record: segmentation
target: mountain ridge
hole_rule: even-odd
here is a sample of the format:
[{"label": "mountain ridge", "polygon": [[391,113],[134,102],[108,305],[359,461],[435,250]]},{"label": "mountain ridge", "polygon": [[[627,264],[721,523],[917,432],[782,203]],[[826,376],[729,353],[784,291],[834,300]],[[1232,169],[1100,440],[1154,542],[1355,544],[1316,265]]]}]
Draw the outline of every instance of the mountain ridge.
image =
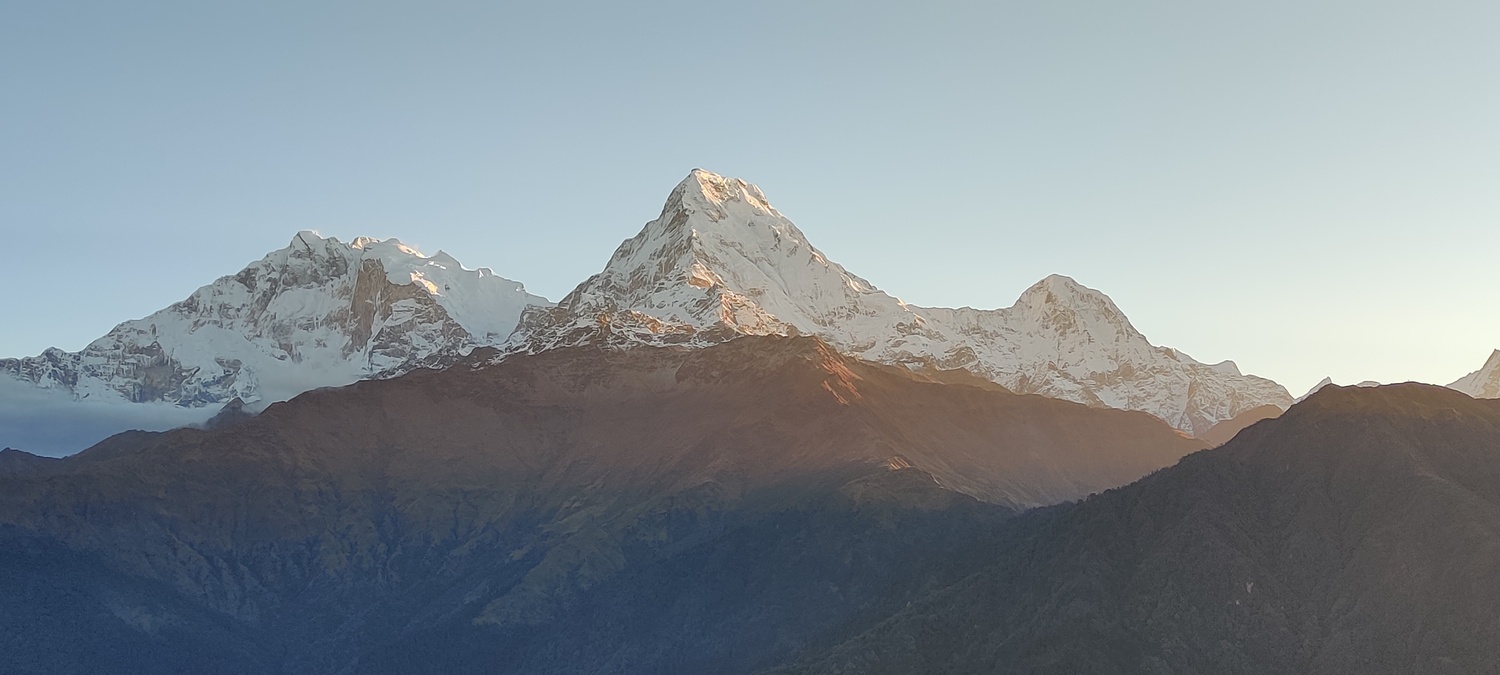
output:
[{"label": "mountain ridge", "polygon": [[1500,349],[1495,349],[1481,368],[1446,386],[1470,395],[1476,398],[1500,398]]},{"label": "mountain ridge", "polygon": [[1025,290],[1011,308],[986,310],[919,307],[903,302],[827,258],[750,183],[696,169],[670,193],[660,215],[616,250],[603,270],[582,283],[553,307],[527,310],[506,349],[524,354],[580,344],[615,346],[640,344],[701,346],[743,335],[816,334],[844,351],[875,362],[942,369],[964,368],[1020,393],[1035,393],[1092,405],[1147,411],[1190,433],[1201,433],[1258,405],[1288,406],[1292,399],[1283,387],[1266,379],[1242,375],[1232,362],[1204,365],[1178,350],[1152,345],[1106,295],[1061,275],[1050,275]]},{"label": "mountain ridge", "polygon": [[[1243,372],[1231,361],[1205,365],[1177,349],[1153,345],[1108,296],[1063,275],[1051,275],[1026,288],[1011,307],[996,309],[922,307],[903,302],[829,259],[752,184],[696,168],[671,191],[660,215],[619,246],[601,271],[582,282],[556,305],[485,269],[467,270],[444,251],[428,257],[398,241],[360,237],[347,244],[303,230],[287,246],[145,318],[125,322],[78,352],[50,349],[35,357],[0,359],[0,372],[38,391],[93,403],[152,403],[189,409],[221,406],[237,398],[255,409],[310,389],[453,364],[477,346],[502,346],[507,353],[532,353],[571,346],[675,345],[698,348],[747,335],[814,335],[861,359],[928,371],[965,370],[1017,393],[1033,393],[1094,406],[1146,411],[1191,434],[1200,435],[1259,406],[1285,407],[1293,401],[1283,386]],[[181,414],[155,410],[156,418],[182,424]],[[103,414],[102,426],[125,424]],[[10,443],[42,443],[24,436]]]},{"label": "mountain ridge", "polygon": [[1436,673],[1494,672],[1500,665],[1491,646],[1500,635],[1499,589],[1500,504],[1500,402],[1477,400],[1435,385],[1409,383],[1374,387],[1324,387],[1277,418],[1256,423],[1219,448],[1203,451],[1135,483],[1071,505],[1031,512],[990,548],[996,555],[964,580],[933,592],[833,647],[818,649],[771,673],[1013,672]]},{"label": "mountain ridge", "polygon": [[[61,615],[82,655],[104,653],[91,669],[157,673],[169,667],[137,663],[136,651],[171,647],[179,660],[204,664],[221,657],[219,625],[259,643],[238,646],[252,662],[229,672],[390,672],[389,662],[435,661],[451,671],[578,672],[624,659],[632,672],[746,672],[752,663],[774,662],[807,636],[899,600],[928,582],[904,570],[944,568],[982,553],[983,534],[1023,507],[1073,499],[1131,481],[1205,446],[1147,414],[1087,406],[855,359],[812,337],[748,336],[703,348],[558,349],[491,362],[496,353],[484,347],[452,367],[304,393],[224,428],[123,433],[69,458],[44,460],[0,452],[0,620],[0,671],[22,658],[42,658],[56,641],[36,620]],[[642,620],[623,599],[640,598],[679,647],[704,656],[697,669],[634,634]],[[73,590],[74,579],[105,586]],[[725,608],[726,592],[745,601]]]},{"label": "mountain ridge", "polygon": [[0,359],[0,372],[43,389],[93,401],[138,403],[163,402],[186,407],[282,399],[311,388],[397,374],[506,338],[526,304],[548,302],[484,268],[469,271],[444,252],[428,257],[398,241],[360,237],[347,244],[302,230],[288,244],[239,271],[197,289],[188,297],[146,317],[122,323],[77,353],[51,348],[34,357]]}]

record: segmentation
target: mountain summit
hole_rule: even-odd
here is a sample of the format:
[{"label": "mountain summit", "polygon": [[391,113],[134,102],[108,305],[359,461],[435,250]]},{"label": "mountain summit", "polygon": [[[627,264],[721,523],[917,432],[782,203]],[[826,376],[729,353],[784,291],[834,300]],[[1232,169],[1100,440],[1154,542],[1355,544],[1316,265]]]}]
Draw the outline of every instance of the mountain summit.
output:
[{"label": "mountain summit", "polygon": [[602,272],[583,282],[553,309],[535,310],[526,318],[514,341],[527,352],[598,341],[612,344],[685,342],[707,344],[740,335],[815,333],[833,338],[842,346],[854,334],[887,332],[895,322],[916,320],[903,304],[824,257],[792,222],[775,210],[756,186],[696,169],[670,193],[661,215],[618,248]]},{"label": "mountain summit", "polygon": [[1475,398],[1500,398],[1500,350],[1494,350],[1483,366],[1479,369],[1448,385],[1449,387],[1463,392]]},{"label": "mountain summit", "polygon": [[379,240],[362,237],[346,244],[305,230],[296,234],[285,248],[273,252],[234,275],[222,277],[182,300],[145,318],[124,322],[77,353],[52,348],[35,357],[0,360],[0,372],[45,389],[59,390],[90,401],[164,402],[186,407],[220,405],[237,398],[247,402],[284,398],[309,389],[401,373],[435,360],[455,357],[479,345],[500,343],[510,334],[525,306],[548,302],[484,268],[467,270],[445,252],[429,257],[395,239]]},{"label": "mountain summit", "polygon": [[310,389],[399,374],[418,367],[447,365],[476,346],[503,345],[506,353],[535,353],[568,346],[680,345],[699,348],[747,335],[815,335],[846,355],[921,370],[965,370],[1021,394],[1037,394],[1098,406],[1148,412],[1195,436],[1259,406],[1289,406],[1292,397],[1275,382],[1242,374],[1233,363],[1203,364],[1176,350],[1152,345],[1107,296],[1064,276],[1049,276],[1024,291],[1012,307],[992,310],[931,308],[907,304],[830,260],[751,183],[695,169],[672,190],[659,217],[620,245],[602,271],[586,280],[556,306],[486,269],[468,270],[443,251],[429,257],[395,239],[358,238],[349,243],[300,231],[288,246],[144,319],[128,321],[76,354],[53,348],[36,357],[0,360],[0,371],[28,385],[89,401],[159,403],[188,408],[278,400]]},{"label": "mountain summit", "polygon": [[845,352],[873,361],[930,369],[965,369],[1019,393],[1035,393],[1092,405],[1146,411],[1183,430],[1197,434],[1260,405],[1288,406],[1292,399],[1283,387],[1269,380],[1241,374],[1233,363],[1205,365],[1178,351],[1150,344],[1108,297],[1065,276],[1049,276],[1026,290],[1011,308],[990,310],[929,308],[907,304],[827,258],[750,183],[696,169],[671,192],[659,217],[620,246],[600,273],[587,279],[554,307],[528,309],[506,349],[528,353],[584,344],[619,346],[637,344],[702,346],[744,335],[816,335]]}]

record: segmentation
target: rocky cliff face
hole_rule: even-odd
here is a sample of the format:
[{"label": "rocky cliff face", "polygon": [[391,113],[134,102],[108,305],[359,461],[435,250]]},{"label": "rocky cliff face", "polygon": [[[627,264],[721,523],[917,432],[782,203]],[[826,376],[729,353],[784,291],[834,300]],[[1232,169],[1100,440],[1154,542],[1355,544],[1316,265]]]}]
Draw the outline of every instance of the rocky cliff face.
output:
[{"label": "rocky cliff face", "polygon": [[249,402],[284,398],[309,389],[401,373],[424,365],[456,358],[478,345],[499,343],[511,332],[524,306],[548,302],[486,269],[468,270],[443,252],[429,258],[395,240],[358,239],[348,244],[302,231],[284,249],[273,252],[235,275],[223,277],[149,317],[123,323],[76,354],[53,348],[36,357],[0,360],[0,372],[45,389],[61,390],[91,401],[166,402],[188,407],[219,405],[236,398]]},{"label": "rocky cliff face", "polygon": [[1260,405],[1288,406],[1292,397],[1271,380],[1241,374],[1232,362],[1205,365],[1176,350],[1152,345],[1105,295],[1062,276],[1050,276],[1025,291],[1012,308],[990,310],[929,308],[906,304],[824,257],[793,223],[773,208],[757,186],[697,169],[672,191],[660,216],[619,247],[602,272],[585,281],[554,307],[529,310],[506,349],[512,352],[532,353],[572,345],[674,344],[700,346],[744,335],[815,335],[860,358],[918,368],[965,369],[1019,393],[1035,393],[1092,405],[1146,411],[1187,432],[1198,433]]}]

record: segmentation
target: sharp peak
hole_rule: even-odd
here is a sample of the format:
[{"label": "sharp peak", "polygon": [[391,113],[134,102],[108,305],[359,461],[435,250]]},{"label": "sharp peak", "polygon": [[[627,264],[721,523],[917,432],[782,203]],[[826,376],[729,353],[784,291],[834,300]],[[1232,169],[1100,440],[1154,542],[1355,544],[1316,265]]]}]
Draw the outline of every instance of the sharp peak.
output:
[{"label": "sharp peak", "polygon": [[721,211],[723,206],[730,202],[742,202],[757,210],[772,214],[776,213],[758,186],[742,179],[722,175],[700,168],[694,168],[673,190],[668,206],[678,201],[712,211]]},{"label": "sharp peak", "polygon": [[663,244],[678,246],[685,242],[695,253],[706,241],[741,240],[750,237],[761,237],[774,230],[776,237],[787,237],[811,248],[811,242],[791,221],[771,207],[758,187],[740,179],[728,178],[703,169],[695,168],[669,194],[658,217],[646,223],[636,235],[624,241],[611,259],[611,263],[631,261],[640,262],[632,256],[641,251],[653,251]]},{"label": "sharp peak", "polygon": [[688,174],[678,185],[694,185],[717,184],[734,181],[743,183],[745,181],[713,172],[702,168],[694,167]]}]

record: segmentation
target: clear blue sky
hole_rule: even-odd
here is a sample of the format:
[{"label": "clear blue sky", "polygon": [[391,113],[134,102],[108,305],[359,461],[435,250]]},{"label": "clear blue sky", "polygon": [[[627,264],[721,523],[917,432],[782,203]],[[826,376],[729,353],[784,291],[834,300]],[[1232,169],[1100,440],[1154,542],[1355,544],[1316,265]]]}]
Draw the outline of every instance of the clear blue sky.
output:
[{"label": "clear blue sky", "polygon": [[397,236],[429,252],[443,248],[470,266],[488,266],[555,300],[601,266],[615,246],[656,214],[668,190],[695,166],[753,181],[832,258],[910,303],[1007,307],[1030,282],[1060,272],[1110,294],[1148,337],[1208,361],[1230,358],[1299,392],[1320,378],[1449,381],[1479,366],[1500,338],[1500,2],[1119,2],[837,3],[50,2],[0,1],[0,217],[9,285],[0,319],[0,355],[31,355],[50,345],[76,350],[120,321],[148,314],[285,243],[302,227],[337,236]]}]

